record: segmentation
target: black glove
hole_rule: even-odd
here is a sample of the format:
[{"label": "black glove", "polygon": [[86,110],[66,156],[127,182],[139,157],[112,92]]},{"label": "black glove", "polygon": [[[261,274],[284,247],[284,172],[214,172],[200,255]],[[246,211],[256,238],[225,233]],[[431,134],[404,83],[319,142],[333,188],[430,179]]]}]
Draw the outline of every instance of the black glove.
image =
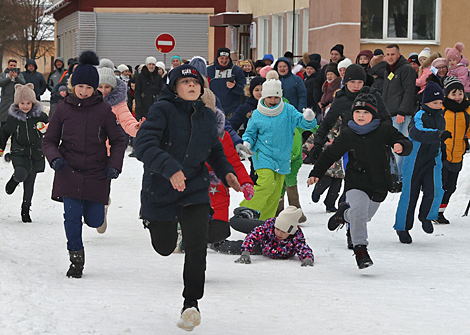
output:
[{"label": "black glove", "polygon": [[60,157],[57,157],[59,158],[55,158],[51,163],[51,167],[56,171],[59,171],[64,169],[66,167],[67,163],[64,158]]},{"label": "black glove", "polygon": [[305,258],[301,263],[302,268],[303,267],[312,266],[314,265],[314,263],[313,259],[309,258]]},{"label": "black glove", "polygon": [[250,253],[247,251],[243,251],[240,257],[236,260],[235,259],[235,263],[246,264],[251,264],[251,262]]},{"label": "black glove", "polygon": [[105,170],[104,173],[108,179],[115,179],[119,177],[120,171],[112,167],[108,166]]},{"label": "black glove", "polygon": [[314,146],[311,150],[309,156],[311,161],[314,163],[317,161],[320,156],[322,152],[322,146],[318,145],[314,145]]},{"label": "black glove", "polygon": [[450,131],[446,130],[440,130],[439,132],[438,130],[439,135],[439,139],[442,141],[444,141],[448,139],[452,138],[452,135]]}]

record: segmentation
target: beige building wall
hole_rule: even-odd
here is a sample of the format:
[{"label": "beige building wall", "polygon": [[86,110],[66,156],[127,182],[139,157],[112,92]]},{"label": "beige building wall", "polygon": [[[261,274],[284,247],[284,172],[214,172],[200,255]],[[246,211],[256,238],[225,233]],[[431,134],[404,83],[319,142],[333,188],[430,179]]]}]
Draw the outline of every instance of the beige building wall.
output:
[{"label": "beige building wall", "polygon": [[[254,17],[280,13],[293,10],[293,1],[279,0],[238,0],[238,8],[240,12],[248,13],[252,13]],[[309,0],[296,0],[296,10],[309,7]],[[232,1],[233,0],[228,0],[227,5]]]}]

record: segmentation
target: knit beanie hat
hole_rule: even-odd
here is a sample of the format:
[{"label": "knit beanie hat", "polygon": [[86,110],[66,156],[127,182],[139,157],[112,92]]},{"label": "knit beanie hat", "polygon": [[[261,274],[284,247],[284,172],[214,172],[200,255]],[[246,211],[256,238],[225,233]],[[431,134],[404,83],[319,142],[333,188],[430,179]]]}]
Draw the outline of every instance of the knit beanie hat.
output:
[{"label": "knit beanie hat", "polygon": [[418,59],[422,57],[425,57],[426,59],[430,57],[431,53],[431,51],[429,47],[426,47],[419,53],[418,58]]},{"label": "knit beanie hat", "polygon": [[338,64],[334,62],[330,62],[326,68],[325,73],[326,75],[328,72],[332,72],[338,77],[340,76],[338,70]]},{"label": "knit beanie hat", "polygon": [[217,58],[222,57],[220,56],[225,56],[230,58],[230,49],[225,47],[222,47],[217,50]]},{"label": "knit beanie hat", "polygon": [[120,64],[117,68],[117,71],[118,69],[121,73],[125,71],[129,71],[129,70],[128,66],[124,64]]},{"label": "knit beanie hat", "polygon": [[423,104],[438,100],[444,101],[444,93],[440,86],[436,83],[432,81],[431,81],[429,82],[428,82],[423,92],[423,96],[422,101]]},{"label": "knit beanie hat", "polygon": [[71,77],[71,83],[72,87],[73,87],[79,84],[84,84],[92,87],[96,90],[99,85],[99,77],[98,72],[95,66],[99,64],[99,59],[95,52],[90,50],[82,52],[79,58],[79,64],[73,72],[73,74]]},{"label": "knit beanie hat", "polygon": [[344,68],[348,68],[351,64],[352,66],[352,62],[349,58],[345,58],[345,59],[339,62],[337,67],[339,72],[339,69]]},{"label": "knit beanie hat", "polygon": [[280,212],[274,223],[274,227],[286,233],[293,235],[297,232],[298,228],[298,221],[302,214],[302,210],[294,206],[289,206]]},{"label": "knit beanie hat", "polygon": [[353,112],[360,109],[369,111],[373,116],[373,118],[379,118],[377,106],[377,100],[374,94],[368,93],[359,93],[358,95],[353,102],[352,111]]},{"label": "knit beanie hat", "polygon": [[375,56],[384,55],[384,53],[382,49],[375,49],[373,55]]},{"label": "knit beanie hat", "polygon": [[362,80],[365,84],[367,77],[366,79],[366,75],[365,71],[362,66],[361,66],[357,64],[351,64],[346,70],[345,75],[343,81],[344,84],[351,80]]},{"label": "knit beanie hat", "polygon": [[277,72],[273,70],[272,70],[267,73],[266,77],[266,81],[262,84],[262,95],[261,99],[263,99],[267,97],[273,97],[271,96],[283,98],[282,97],[282,84],[280,80],[279,81],[279,76]]},{"label": "knit beanie hat", "polygon": [[414,54],[409,56],[408,61],[410,63],[417,63],[415,64],[420,65],[419,60],[418,54]]},{"label": "knit beanie hat", "polygon": [[99,80],[99,84],[105,84],[110,85],[113,89],[116,87],[117,83],[116,77],[114,74],[114,70],[108,67],[100,67],[98,68]]},{"label": "knit beanie hat", "polygon": [[177,59],[182,63],[182,60],[180,56],[179,55],[175,55],[171,57],[171,61],[176,58]]},{"label": "knit beanie hat", "polygon": [[194,56],[191,60],[189,64],[195,67],[197,70],[203,77],[207,77],[208,76],[207,71],[207,64],[206,59],[200,56]]},{"label": "knit beanie hat", "polygon": [[184,64],[175,68],[171,71],[169,72],[169,76],[168,87],[169,87],[171,91],[175,92],[174,88],[176,84],[176,80],[179,78],[193,78],[198,79],[201,85],[201,97],[204,93],[204,82],[203,78],[194,66],[186,64]]},{"label": "knit beanie hat", "polygon": [[320,64],[317,62],[313,60],[311,61],[309,61],[306,65],[306,67],[311,67],[315,69],[315,71],[319,71],[320,69]]},{"label": "knit beanie hat", "polygon": [[444,77],[442,80],[442,82],[444,86],[444,91],[446,96],[455,89],[464,91],[464,87],[461,81],[456,77],[452,76],[447,76],[449,77]]},{"label": "knit beanie hat", "polygon": [[432,63],[432,65],[431,66],[436,68],[445,65],[447,68],[448,66],[448,60],[445,58],[436,58]]},{"label": "knit beanie hat", "polygon": [[155,64],[157,63],[157,61],[155,57],[150,56],[148,57],[147,57],[145,61],[145,65],[147,66],[152,63]]},{"label": "knit beanie hat", "polygon": [[67,87],[65,85],[61,85],[58,89],[58,91],[59,93],[63,91],[68,91]]},{"label": "knit beanie hat", "polygon": [[36,95],[34,91],[34,85],[31,83],[27,83],[26,85],[18,84],[14,85],[15,90],[14,97],[14,104],[17,105],[21,102],[24,101],[30,101],[34,104],[37,104]]},{"label": "knit beanie hat", "polygon": [[256,76],[251,80],[249,88],[249,93],[250,91],[251,96],[253,96],[253,91],[255,87],[263,84],[266,80],[266,79],[260,76]]},{"label": "knit beanie hat", "polygon": [[341,44],[336,44],[335,46],[331,48],[330,52],[331,54],[331,51],[335,50],[335,51],[339,52],[340,55],[343,56],[344,48],[345,47]]},{"label": "knit beanie hat", "polygon": [[163,62],[159,61],[156,63],[156,67],[159,68],[163,69],[165,72],[166,68],[165,70],[165,64]]},{"label": "knit beanie hat", "polygon": [[257,60],[254,64],[255,69],[261,67],[261,68],[266,66],[266,63],[262,60]]},{"label": "knit beanie hat", "polygon": [[445,50],[446,58],[449,60],[457,60],[458,63],[461,59],[462,58],[461,53],[464,49],[464,44],[460,42],[457,42],[453,48],[446,48]]},{"label": "knit beanie hat", "polygon": [[270,61],[274,62],[274,58],[272,54],[265,54],[262,60],[264,61],[265,60],[272,60]]},{"label": "knit beanie hat", "polygon": [[260,76],[264,78],[266,78],[267,73],[271,71],[272,70],[274,69],[270,66],[268,65],[266,66],[261,69],[260,70]]}]

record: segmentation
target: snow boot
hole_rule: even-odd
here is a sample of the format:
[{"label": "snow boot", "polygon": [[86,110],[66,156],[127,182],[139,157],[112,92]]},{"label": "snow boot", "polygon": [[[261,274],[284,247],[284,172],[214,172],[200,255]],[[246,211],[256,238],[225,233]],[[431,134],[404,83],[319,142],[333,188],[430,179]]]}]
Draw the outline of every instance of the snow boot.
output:
[{"label": "snow boot", "polygon": [[85,260],[84,257],[84,249],[77,251],[73,251],[69,250],[69,258],[71,263],[66,275],[68,277],[77,278],[81,278],[82,276],[84,265]]},{"label": "snow boot", "polygon": [[358,268],[360,269],[364,269],[373,265],[373,263],[368,253],[367,248],[365,245],[357,245],[353,248]]},{"label": "snow boot", "polygon": [[284,210],[284,196],[282,196],[279,201],[278,207],[276,211],[275,217],[278,217],[279,213]]},{"label": "snow boot", "polygon": [[346,222],[344,219],[344,211],[350,207],[348,203],[344,202],[340,203],[339,207],[335,214],[329,219],[328,224],[328,228],[331,232],[332,231],[336,230],[339,226],[339,228],[342,228]]},{"label": "snow boot", "polygon": [[406,230],[404,231],[396,231],[396,232],[399,237],[400,242],[406,244],[410,244],[412,243],[412,239],[409,233],[410,232]]},{"label": "snow boot", "polygon": [[353,245],[351,236],[350,229],[347,229],[346,233],[347,241],[347,248],[351,250],[353,250]]},{"label": "snow boot", "polygon": [[188,331],[192,331],[196,326],[200,325],[201,321],[201,317],[197,301],[187,303],[185,302],[182,310],[181,311],[181,315],[179,321],[177,322],[177,326],[182,329]]},{"label": "snow boot", "polygon": [[14,178],[14,174],[7,183],[5,187],[5,190],[8,195],[9,195],[13,194],[15,190],[19,183]]},{"label": "snow boot", "polygon": [[335,213],[339,210],[337,208],[333,206],[334,207],[326,207],[326,213]]},{"label": "snow boot", "polygon": [[[298,192],[297,185],[289,187],[286,187],[286,192],[288,197],[288,201],[289,205],[294,206],[300,209],[301,209],[300,201]],[[298,223],[302,223],[307,221],[307,219],[303,212],[302,213],[302,214],[298,221]]]},{"label": "snow boot", "polygon": [[433,220],[432,219],[433,223],[438,224],[450,224],[450,221],[446,218],[445,217],[443,212],[439,212],[438,214],[438,218],[437,220]]},{"label": "snow boot", "polygon": [[432,234],[434,231],[433,225],[431,221],[426,219],[422,221],[422,227],[423,231],[427,233],[428,234]]},{"label": "snow boot", "polygon": [[24,223],[28,223],[32,222],[32,220],[30,216],[30,207],[31,205],[32,204],[23,202],[22,206],[21,207],[21,214],[22,220]]},{"label": "snow boot", "polygon": [[248,219],[258,220],[260,216],[260,212],[257,210],[246,207],[236,207],[233,212],[235,216],[239,216]]},{"label": "snow boot", "polygon": [[101,234],[105,233],[107,228],[107,215],[108,209],[111,203],[111,199],[109,197],[108,199],[108,204],[106,205],[105,206],[104,220],[102,226],[96,228],[97,232]]}]

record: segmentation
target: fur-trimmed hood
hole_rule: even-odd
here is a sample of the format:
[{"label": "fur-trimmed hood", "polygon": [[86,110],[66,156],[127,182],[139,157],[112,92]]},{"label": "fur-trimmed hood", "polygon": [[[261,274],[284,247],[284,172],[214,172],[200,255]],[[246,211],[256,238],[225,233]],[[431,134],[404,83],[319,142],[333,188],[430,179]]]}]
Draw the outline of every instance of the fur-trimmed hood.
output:
[{"label": "fur-trimmed hood", "polygon": [[43,111],[43,109],[42,104],[38,103],[37,104],[33,104],[33,106],[30,112],[26,113],[20,110],[18,104],[12,104],[9,109],[8,113],[13,117],[18,120],[25,122],[26,122],[28,116],[31,117],[39,117]]},{"label": "fur-trimmed hood", "polygon": [[110,104],[112,107],[124,101],[126,101],[127,97],[127,86],[125,82],[123,80],[116,78],[117,83],[115,88],[106,96],[102,99],[107,103]]}]

